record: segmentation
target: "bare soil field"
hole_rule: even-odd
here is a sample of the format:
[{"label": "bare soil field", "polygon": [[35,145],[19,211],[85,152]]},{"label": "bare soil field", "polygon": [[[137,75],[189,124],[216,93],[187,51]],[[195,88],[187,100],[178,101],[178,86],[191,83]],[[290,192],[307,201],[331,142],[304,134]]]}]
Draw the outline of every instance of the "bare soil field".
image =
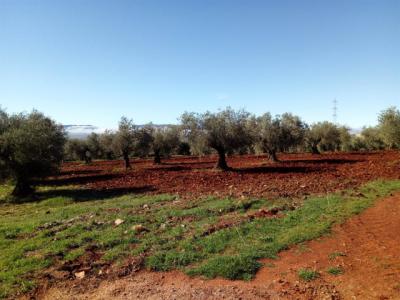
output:
[{"label": "bare soil field", "polygon": [[[380,201],[363,213],[334,228],[331,236],[312,241],[281,253],[279,260],[263,260],[265,265],[251,282],[222,280],[223,279],[207,280],[191,278],[177,271],[165,273],[142,271],[133,276],[110,281],[95,279],[88,281],[75,280],[61,283],[49,289],[42,289],[36,296],[42,299],[195,299],[361,299],[400,299],[400,229],[400,195],[396,194]],[[320,271],[320,277],[311,282],[299,281],[296,271],[302,267]],[[344,271],[339,277],[325,271],[335,267]]]},{"label": "bare soil field", "polygon": [[46,182],[46,184],[64,185],[69,184],[79,184],[89,189],[96,189],[125,190],[132,192],[157,194],[161,193],[176,194],[182,197],[215,196],[230,196],[237,197],[246,196],[274,198],[279,197],[300,197],[312,194],[326,193],[354,187],[371,180],[379,178],[396,179],[400,178],[400,152],[394,152],[387,151],[372,153],[336,153],[319,155],[305,154],[286,154],[278,156],[281,161],[277,163],[272,163],[264,156],[234,156],[228,158],[228,164],[232,167],[232,171],[224,172],[213,170],[216,157],[179,157],[166,160],[160,165],[154,165],[151,160],[133,160],[132,169],[127,171],[124,170],[122,161],[97,161],[90,165],[86,165],[78,163],[64,163],[62,176]]}]

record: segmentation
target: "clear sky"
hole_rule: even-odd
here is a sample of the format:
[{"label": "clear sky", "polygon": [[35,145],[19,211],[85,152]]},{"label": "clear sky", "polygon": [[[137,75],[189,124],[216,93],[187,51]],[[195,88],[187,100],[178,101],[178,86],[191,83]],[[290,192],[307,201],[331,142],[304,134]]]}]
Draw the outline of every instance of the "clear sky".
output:
[{"label": "clear sky", "polygon": [[338,122],[355,127],[375,123],[378,112],[392,105],[400,106],[400,1],[373,0],[325,0],[305,1],[265,0],[261,1],[245,0],[182,0],[142,1],[58,0],[0,0],[0,105],[9,112],[29,111],[35,108],[65,124],[90,124],[102,127],[115,128],[120,117],[125,114],[139,124],[151,121],[158,123],[174,123],[182,112],[214,110],[228,106],[245,109],[258,115],[269,110],[273,115],[291,111],[309,122],[332,119],[332,100],[338,98]]}]

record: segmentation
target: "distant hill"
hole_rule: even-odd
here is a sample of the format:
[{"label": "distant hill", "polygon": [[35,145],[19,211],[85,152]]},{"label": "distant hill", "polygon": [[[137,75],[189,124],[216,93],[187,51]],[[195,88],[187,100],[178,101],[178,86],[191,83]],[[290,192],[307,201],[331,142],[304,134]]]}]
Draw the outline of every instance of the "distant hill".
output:
[{"label": "distant hill", "polygon": [[73,138],[82,139],[86,138],[89,134],[94,133],[92,132],[100,133],[104,132],[104,129],[91,125],[64,125],[64,129],[65,129],[67,133],[69,138]]},{"label": "distant hill", "polygon": [[[93,125],[64,125],[64,127],[66,131],[69,138],[85,139],[87,136],[94,132],[97,133],[102,133],[106,130],[105,128],[101,128]],[[153,124],[154,127],[161,128],[166,127],[171,125],[169,124]],[[146,125],[136,125],[140,128],[144,127]]]}]

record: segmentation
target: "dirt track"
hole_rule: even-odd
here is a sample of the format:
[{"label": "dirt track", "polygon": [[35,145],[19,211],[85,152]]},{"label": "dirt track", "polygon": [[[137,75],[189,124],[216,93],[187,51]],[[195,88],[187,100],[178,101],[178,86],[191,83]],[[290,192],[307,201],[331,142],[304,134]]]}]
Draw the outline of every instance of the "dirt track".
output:
[{"label": "dirt track", "polygon": [[[64,282],[50,289],[41,291],[38,297],[42,299],[202,299],[360,299],[400,299],[400,194],[376,202],[375,206],[335,228],[332,235],[282,253],[279,260],[263,261],[269,266],[261,269],[254,280],[250,282],[219,280],[204,281],[198,278],[191,279],[179,272],[157,273],[142,271],[133,276],[113,281],[102,281],[98,279]],[[298,281],[297,270],[303,267],[313,268],[321,273],[321,277],[310,283]],[[326,269],[332,266],[341,266],[344,270],[344,274],[337,276],[327,274]],[[334,258],[328,258],[335,252],[345,255]],[[273,267],[267,263],[273,263]]]},{"label": "dirt track", "polygon": [[267,197],[300,197],[311,194],[330,192],[354,187],[371,180],[378,178],[400,178],[400,152],[386,152],[373,153],[338,153],[318,155],[304,154],[292,154],[280,155],[281,163],[272,163],[262,156],[236,156],[228,158],[228,163],[233,169],[228,172],[220,172],[213,169],[216,157],[180,157],[167,160],[161,165],[153,165],[152,161],[146,160],[134,160],[132,164],[132,170],[125,172],[122,161],[110,161],[96,162],[90,165],[85,165],[74,163],[64,164],[62,176],[46,183],[55,185],[78,184],[90,189],[106,189],[118,191],[137,193],[166,193],[177,194],[184,198],[211,195],[219,197],[226,196],[244,196]]}]

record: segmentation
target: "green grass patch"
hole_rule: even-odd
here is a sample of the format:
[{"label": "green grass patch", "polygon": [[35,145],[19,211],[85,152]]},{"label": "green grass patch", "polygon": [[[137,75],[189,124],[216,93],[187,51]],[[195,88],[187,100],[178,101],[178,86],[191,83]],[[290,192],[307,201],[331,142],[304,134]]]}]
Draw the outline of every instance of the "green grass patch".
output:
[{"label": "green grass patch", "polygon": [[[283,218],[268,218],[246,219],[247,214],[256,212],[259,208],[290,207],[291,199],[242,199],[205,197],[200,199],[182,200],[170,195],[144,196],[131,194],[119,195],[77,189],[72,186],[55,188],[41,187],[36,198],[29,202],[15,204],[7,202],[7,195],[13,189],[9,186],[0,186],[0,298],[29,290],[35,286],[35,274],[52,265],[83,258],[87,248],[96,249],[102,261],[119,262],[130,256],[144,255],[147,269],[162,271],[179,269],[193,276],[203,276],[208,278],[221,277],[232,279],[251,279],[260,267],[259,258],[275,258],[280,251],[330,232],[332,225],[342,222],[373,204],[375,200],[400,189],[400,181],[376,181],[359,188],[355,194],[354,190],[344,193],[309,198],[296,210],[283,210]],[[207,230],[223,221],[234,225],[204,234]],[[137,232],[131,228],[139,224],[144,227],[145,231]],[[118,227],[113,223],[116,219],[125,220]],[[330,255],[334,258],[342,255],[338,252]],[[300,250],[307,251],[301,245]],[[360,193],[364,196],[355,196]]]},{"label": "green grass patch", "polygon": [[321,275],[316,271],[311,269],[305,268],[298,270],[298,274],[299,278],[305,281],[311,281],[316,279]]},{"label": "green grass patch", "polygon": [[346,256],[346,254],[342,252],[336,251],[330,254],[329,255],[329,259],[332,260],[333,260],[338,257],[342,257]]},{"label": "green grass patch", "polygon": [[343,268],[339,267],[331,267],[327,269],[327,273],[328,273],[335,276],[343,274],[344,272]]},{"label": "green grass patch", "polygon": [[247,257],[242,255],[237,255],[233,256],[219,256],[211,258],[208,263],[201,266],[195,269],[188,271],[188,275],[203,275],[208,278],[222,277],[234,280],[235,279],[249,280],[253,277],[256,272],[262,265],[251,257]]}]

